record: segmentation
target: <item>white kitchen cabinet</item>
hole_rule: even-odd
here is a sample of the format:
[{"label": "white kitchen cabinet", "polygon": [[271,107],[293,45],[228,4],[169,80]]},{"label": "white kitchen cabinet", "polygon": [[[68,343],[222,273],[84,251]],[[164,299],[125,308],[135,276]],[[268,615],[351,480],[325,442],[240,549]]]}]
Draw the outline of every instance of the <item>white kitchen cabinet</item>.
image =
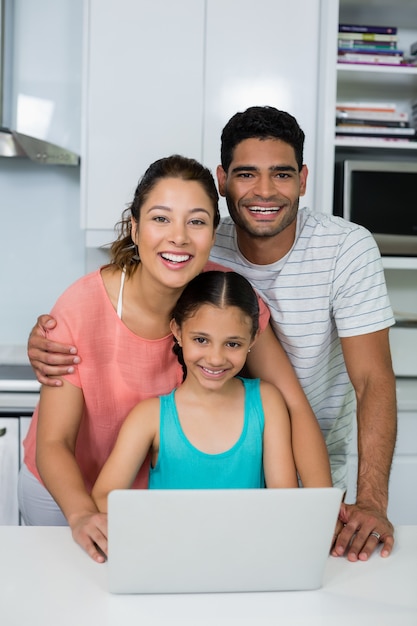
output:
[{"label": "white kitchen cabinet", "polygon": [[0,417],[0,525],[19,525],[20,521],[17,493],[18,475],[21,463],[23,462],[23,449],[22,444],[29,426],[31,420],[31,416],[20,416],[11,414],[10,417]]},{"label": "white kitchen cabinet", "polygon": [[202,148],[204,26],[204,0],[178,0],[174,3],[161,0],[87,0],[86,4],[86,22],[84,70],[83,140],[81,178],[82,210],[82,225],[87,229],[102,229],[110,232],[110,242],[113,238],[113,227],[120,218],[121,213],[131,201],[138,181],[150,163],[158,158],[178,153],[201,160]]},{"label": "white kitchen cabinet", "polygon": [[152,160],[176,152],[202,160],[214,173],[220,159],[220,133],[231,115],[250,106],[270,104],[294,113],[306,133],[305,159],[311,169],[305,203],[322,207],[326,195],[327,209],[331,213],[332,180],[324,179],[323,150],[331,151],[321,125],[328,123],[326,91],[328,78],[335,83],[335,47],[332,45],[333,57],[328,55],[328,37],[336,41],[337,5],[331,0],[260,0],[255,6],[247,0],[178,0],[174,3],[156,0],[88,0],[86,18],[83,140],[81,181],[83,225],[87,230],[87,246],[96,246],[113,240],[113,226],[131,199],[137,180]]},{"label": "white kitchen cabinet", "polygon": [[19,525],[19,514],[17,498],[17,483],[19,467],[19,419],[12,417],[0,417],[0,525]]},{"label": "white kitchen cabinet", "polygon": [[306,134],[304,159],[310,171],[306,195],[301,202],[310,206],[315,202],[317,141],[322,131],[319,119],[319,83],[326,61],[318,42],[326,43],[328,35],[327,23],[323,21],[329,10],[329,3],[318,0],[297,0],[290,2],[271,0],[260,0],[255,5],[249,0],[240,0],[238,11],[235,2],[228,0],[208,0],[206,24],[205,87],[203,162],[214,171],[220,160],[220,139],[222,128],[233,114],[253,105],[271,105],[291,113],[295,116]]}]

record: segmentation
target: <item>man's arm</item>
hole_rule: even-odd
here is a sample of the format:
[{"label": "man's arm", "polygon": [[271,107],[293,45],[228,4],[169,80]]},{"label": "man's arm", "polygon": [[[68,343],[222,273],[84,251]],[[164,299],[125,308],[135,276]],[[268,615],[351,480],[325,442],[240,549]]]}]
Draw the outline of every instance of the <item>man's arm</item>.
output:
[{"label": "man's arm", "polygon": [[356,503],[352,505],[342,505],[340,520],[340,533],[335,542],[333,554],[341,556],[348,549],[348,560],[366,560],[380,543],[384,544],[381,552],[381,556],[389,556],[394,543],[393,528],[387,517],[389,475],[395,446],[397,425],[395,376],[392,367],[388,336],[389,330],[385,329],[380,331],[355,337],[340,338],[348,373],[355,390],[357,403],[358,445],[358,470]]},{"label": "man's arm", "polygon": [[55,377],[74,372],[74,366],[80,362],[76,347],[51,341],[47,337],[48,331],[53,329],[56,325],[56,320],[48,315],[41,315],[38,319],[30,334],[28,342],[28,357],[38,380],[43,384],[47,386],[62,386],[62,381]]}]

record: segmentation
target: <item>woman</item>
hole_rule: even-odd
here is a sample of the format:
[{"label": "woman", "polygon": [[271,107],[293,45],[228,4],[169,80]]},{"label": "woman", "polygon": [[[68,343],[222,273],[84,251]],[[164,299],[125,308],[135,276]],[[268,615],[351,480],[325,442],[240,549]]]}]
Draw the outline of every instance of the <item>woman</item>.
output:
[{"label": "woman", "polygon": [[[80,279],[61,296],[52,312],[58,321],[57,329],[49,333],[46,342],[54,339],[78,347],[83,358],[75,373],[62,377],[62,386],[42,386],[40,400],[25,442],[25,462],[19,479],[19,503],[26,524],[69,524],[75,540],[98,562],[104,560],[98,549],[106,547],[106,524],[90,495],[92,486],[112,448],[124,418],[139,401],[169,392],[182,381],[181,369],[172,350],[170,323],[171,312],[185,285],[204,269],[219,268],[207,262],[219,219],[217,190],[211,172],[195,161],[177,155],[153,162],[139,183],[128,215],[122,220],[120,235],[112,247],[111,264]],[[268,324],[248,358],[250,375],[270,381],[280,387],[291,414],[297,469],[305,486],[330,485],[330,475],[324,442],[316,421],[286,356]],[[147,484],[149,460],[140,472],[133,486],[144,488]],[[265,328],[268,316],[264,306],[260,328]],[[43,500],[51,512],[44,513]],[[317,454],[323,461],[317,465]]]}]

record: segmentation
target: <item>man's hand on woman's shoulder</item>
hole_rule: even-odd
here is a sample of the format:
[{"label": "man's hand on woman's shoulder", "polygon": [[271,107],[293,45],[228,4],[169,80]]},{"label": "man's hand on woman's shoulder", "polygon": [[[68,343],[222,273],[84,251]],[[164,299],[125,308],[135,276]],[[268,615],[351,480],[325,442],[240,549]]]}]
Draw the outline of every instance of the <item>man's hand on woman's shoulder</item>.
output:
[{"label": "man's hand on woman's shoulder", "polygon": [[33,368],[39,382],[48,386],[61,386],[62,382],[57,377],[74,372],[74,366],[80,362],[80,358],[77,354],[77,347],[52,341],[48,339],[48,331],[54,329],[57,323],[55,319],[50,316],[45,314],[38,317],[38,319],[30,334],[27,349],[28,358]]}]

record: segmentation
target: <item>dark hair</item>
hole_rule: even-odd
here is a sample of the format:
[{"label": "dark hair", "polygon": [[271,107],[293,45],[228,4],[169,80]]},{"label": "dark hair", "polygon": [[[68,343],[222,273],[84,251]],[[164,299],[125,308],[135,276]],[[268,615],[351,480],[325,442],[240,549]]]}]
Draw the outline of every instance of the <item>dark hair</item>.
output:
[{"label": "dark hair", "polygon": [[236,146],[245,139],[253,138],[264,139],[280,139],[293,147],[299,170],[301,170],[303,163],[303,148],[305,136],[296,119],[288,113],[269,106],[253,106],[242,112],[238,112],[231,118],[222,131],[221,140],[221,163],[226,174],[233,159],[233,153]]},{"label": "dark hair", "polygon": [[131,217],[135,222],[139,221],[141,208],[153,189],[160,180],[168,178],[177,178],[187,181],[195,181],[200,183],[212,203],[214,213],[213,228],[217,228],[220,218],[218,203],[219,198],[215,182],[210,170],[194,159],[178,155],[172,155],[153,162],[148,168],[138,184],[131,204],[123,213],[120,221],[116,224],[116,228],[119,233],[117,238],[111,246],[111,263],[120,268],[125,267],[128,275],[132,274],[140,260],[135,246],[131,236]]},{"label": "dark hair", "polygon": [[[198,275],[188,283],[178,300],[170,317],[180,326],[196,312],[201,305],[208,304],[220,308],[232,306],[238,307],[241,311],[251,319],[252,323],[251,339],[255,337],[259,327],[259,310],[258,297],[248,280],[238,273],[223,271],[207,271]],[[186,369],[181,348],[174,337],[174,352],[183,368],[185,380]]]}]

